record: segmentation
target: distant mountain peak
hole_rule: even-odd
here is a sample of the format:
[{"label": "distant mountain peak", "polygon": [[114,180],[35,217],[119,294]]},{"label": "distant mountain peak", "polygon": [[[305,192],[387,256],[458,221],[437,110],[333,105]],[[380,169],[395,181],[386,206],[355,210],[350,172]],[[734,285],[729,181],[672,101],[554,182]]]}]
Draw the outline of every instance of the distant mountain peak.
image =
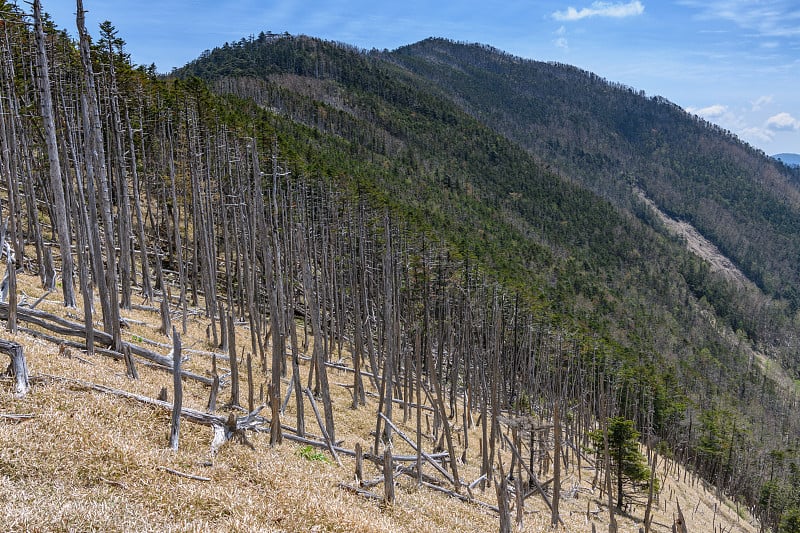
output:
[{"label": "distant mountain peak", "polygon": [[800,167],[800,154],[794,153],[778,153],[771,157],[780,161],[789,166]]}]

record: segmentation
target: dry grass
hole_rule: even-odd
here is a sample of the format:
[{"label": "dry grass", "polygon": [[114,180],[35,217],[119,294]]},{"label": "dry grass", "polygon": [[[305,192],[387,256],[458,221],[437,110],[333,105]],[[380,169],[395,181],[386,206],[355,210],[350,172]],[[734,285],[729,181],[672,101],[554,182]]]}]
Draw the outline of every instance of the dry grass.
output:
[{"label": "dry grass", "polygon": [[[171,391],[171,375],[139,365],[140,381],[127,379],[123,363],[97,355],[89,356],[72,351],[72,357],[60,355],[57,346],[20,333],[14,339],[23,344],[31,373],[38,379],[24,398],[13,398],[11,381],[0,382],[0,413],[27,413],[35,416],[19,422],[0,418],[0,523],[8,531],[339,531],[343,532],[496,531],[499,523],[495,513],[418,486],[407,476],[398,478],[396,503],[388,507],[338,488],[340,483],[353,483],[354,462],[344,456],[342,468],[332,461],[303,459],[298,445],[287,442],[270,448],[267,434],[255,433],[248,436],[253,448],[234,442],[226,443],[215,456],[210,455],[211,429],[184,421],[181,426],[180,449],[176,453],[167,448],[170,418],[168,412],[44,377],[50,375],[85,380],[154,397],[164,387]],[[712,525],[724,525],[726,531],[756,531],[731,505],[718,501],[711,492],[683,483],[681,468],[665,478],[653,531],[670,531],[677,498],[693,531],[712,531]],[[367,407],[351,411],[349,391],[339,384],[350,383],[353,375],[333,370],[329,376],[334,397],[337,436],[349,450],[358,442],[368,450],[375,421],[376,399],[368,397]],[[562,488],[576,487],[575,498],[563,497],[561,508],[565,526],[557,531],[591,531],[587,508],[602,511],[592,519],[599,532],[607,529],[607,513],[598,491],[591,492],[592,470],[584,470],[580,478],[574,469],[566,473]],[[148,338],[168,344],[169,340],[157,333],[159,319],[155,312],[124,313],[132,322],[125,339],[136,343]],[[524,531],[549,531],[549,512],[541,499],[532,495],[525,504]],[[185,348],[212,350],[205,338],[206,319],[190,318],[183,340]],[[184,406],[203,410],[208,399],[207,387],[185,381]],[[463,480],[478,478],[478,429],[474,430],[466,464],[458,467]],[[620,531],[638,531],[644,509],[639,507],[620,519]],[[193,352],[185,367],[203,375],[210,370],[210,357]],[[42,294],[36,279],[22,274],[19,287],[32,299]],[[66,314],[54,294],[39,306],[52,313]],[[310,405],[306,403],[306,431],[319,433]],[[475,491],[476,498],[496,505],[494,486],[484,492]],[[199,481],[171,474],[165,468],[210,479]],[[256,394],[266,378],[259,369],[254,379]],[[292,400],[283,422],[295,425]],[[411,454],[412,450],[398,439],[394,451]],[[365,478],[381,474],[367,461]],[[229,389],[222,389],[219,404],[229,400]],[[404,428],[413,435],[413,417]],[[80,311],[70,310],[73,320],[80,320]],[[249,340],[249,333],[242,330],[238,338]],[[246,402],[247,385],[243,384],[242,402]],[[402,420],[402,412],[397,408],[395,419]],[[382,485],[371,490],[382,494]]]}]

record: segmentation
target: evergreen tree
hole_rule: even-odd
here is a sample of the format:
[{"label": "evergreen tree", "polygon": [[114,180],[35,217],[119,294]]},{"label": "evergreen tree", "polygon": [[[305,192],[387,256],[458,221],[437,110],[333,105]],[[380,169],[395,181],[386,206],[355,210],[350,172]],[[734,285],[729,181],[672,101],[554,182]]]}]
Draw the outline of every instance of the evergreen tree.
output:
[{"label": "evergreen tree", "polygon": [[800,533],[800,509],[796,508],[792,508],[784,514],[780,522],[780,527],[779,529],[780,533]]},{"label": "evergreen tree", "polygon": [[[620,417],[613,417],[608,419],[606,427],[608,434],[608,453],[611,463],[609,467],[615,477],[617,485],[617,508],[621,510],[623,505],[624,494],[623,487],[626,480],[633,484],[642,483],[647,487],[650,479],[650,470],[647,465],[646,459],[639,449],[638,439],[640,434],[634,427],[633,421]],[[595,453],[600,457],[604,456],[606,450],[604,446],[605,439],[604,430],[600,429],[590,433]]]}]

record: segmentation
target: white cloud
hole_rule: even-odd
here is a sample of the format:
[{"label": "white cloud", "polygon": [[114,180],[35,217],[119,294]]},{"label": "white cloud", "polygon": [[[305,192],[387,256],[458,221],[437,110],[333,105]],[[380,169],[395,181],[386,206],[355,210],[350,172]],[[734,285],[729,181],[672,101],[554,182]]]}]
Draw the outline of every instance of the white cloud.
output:
[{"label": "white cloud", "polygon": [[644,12],[644,5],[638,0],[634,0],[627,3],[614,3],[598,1],[592,3],[590,7],[586,7],[578,9],[571,6],[563,11],[557,11],[552,14],[553,18],[560,21],[574,21],[590,17],[602,17],[621,18],[640,15]]},{"label": "white cloud", "polygon": [[747,127],[738,132],[743,139],[757,143],[767,143],[772,142],[775,136],[774,133],[768,129],[760,127]]},{"label": "white cloud", "polygon": [[763,95],[750,102],[751,109],[746,105],[739,107],[731,107],[721,104],[715,104],[700,108],[689,107],[685,108],[688,113],[695,114],[735,134],[745,141],[764,148],[768,145],[773,145],[777,140],[790,134],[795,136],[800,130],[800,121],[788,112],[780,112],[764,120],[758,112],[761,108],[773,104],[773,95]]},{"label": "white cloud", "polygon": [[568,50],[569,48],[568,41],[566,37],[566,28],[562,24],[555,33],[557,37],[553,42],[556,47],[561,49]]},{"label": "white cloud", "polygon": [[795,131],[800,130],[800,121],[788,113],[784,112],[781,112],[767,119],[766,123],[766,127],[775,131]]},{"label": "white cloud", "polygon": [[773,95],[764,95],[755,100],[756,101],[751,102],[752,106],[751,111],[759,111],[763,106],[771,103],[773,99]]},{"label": "white cloud", "polygon": [[691,108],[693,107],[686,108],[687,112],[692,113],[707,119],[718,118],[723,116],[727,114],[728,110],[727,106],[720,104],[715,104],[702,108]]}]

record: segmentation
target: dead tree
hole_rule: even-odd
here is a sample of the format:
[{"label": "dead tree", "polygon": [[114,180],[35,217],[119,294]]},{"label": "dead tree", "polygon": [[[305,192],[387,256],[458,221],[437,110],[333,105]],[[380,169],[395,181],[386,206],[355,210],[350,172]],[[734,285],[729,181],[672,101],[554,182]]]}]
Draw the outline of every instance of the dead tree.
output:
[{"label": "dead tree", "polygon": [[[112,336],[114,349],[120,352],[122,343],[121,339],[119,305],[116,271],[116,256],[113,221],[104,146],[104,138],[91,55],[90,39],[85,27],[85,14],[82,0],[77,0],[77,10],[76,19],[79,35],[79,45],[83,72],[84,90],[82,94],[82,106],[85,136],[85,162],[88,188],[87,192],[90,215],[92,251],[98,290],[101,302],[104,330]],[[97,217],[92,215],[95,202],[99,204],[102,218],[105,243],[104,262]],[[97,196],[94,196],[95,179],[99,188]]]},{"label": "dead tree", "polygon": [[310,310],[314,337],[312,364],[320,384],[320,393],[322,397],[325,416],[326,429],[331,441],[335,442],[334,420],[326,369],[326,355],[322,340],[323,332],[322,322],[317,290],[311,272],[311,257],[308,252],[308,245],[306,241],[306,232],[302,226],[299,229],[301,233],[299,237],[300,249],[300,259],[302,263],[303,275],[303,289],[307,306]]},{"label": "dead tree", "polygon": [[36,33],[38,78],[40,97],[40,109],[44,125],[49,165],[50,186],[54,202],[52,214],[54,218],[53,222],[58,236],[62,260],[62,287],[65,307],[75,307],[76,303],[74,290],[73,269],[73,264],[71,252],[71,237],[68,224],[67,211],[58,145],[56,137],[56,130],[44,31],[42,21],[41,4],[40,0],[34,0],[34,21]]},{"label": "dead tree", "polygon": [[173,366],[173,378],[174,398],[172,410],[171,430],[170,432],[169,445],[172,450],[178,450],[179,442],[180,416],[182,409],[182,383],[180,365],[181,367],[181,342],[180,335],[173,326],[172,336],[173,342],[172,356]]}]

